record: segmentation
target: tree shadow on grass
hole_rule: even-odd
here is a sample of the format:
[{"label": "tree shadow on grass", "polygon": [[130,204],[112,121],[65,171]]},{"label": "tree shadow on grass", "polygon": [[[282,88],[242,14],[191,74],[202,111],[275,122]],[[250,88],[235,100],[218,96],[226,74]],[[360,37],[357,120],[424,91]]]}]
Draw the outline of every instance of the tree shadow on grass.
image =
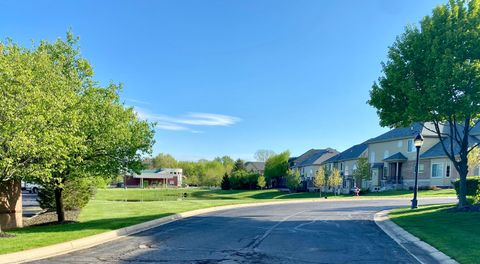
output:
[{"label": "tree shadow on grass", "polygon": [[[113,218],[99,219],[79,222],[69,223],[58,225],[34,226],[22,228],[12,229],[8,232],[18,235],[36,233],[57,233],[70,232],[85,231],[90,230],[90,231],[98,233],[106,231],[114,230],[141,223],[174,214],[172,213],[162,213],[160,214],[156,214],[144,216],[138,216],[118,218]],[[67,238],[66,241],[70,239]]]},{"label": "tree shadow on grass", "polygon": [[[439,205],[427,206],[424,207],[420,206],[419,208],[408,211],[407,212],[417,213],[429,211],[433,211],[430,213],[437,213],[440,211],[447,211],[455,205],[453,204],[443,204]],[[402,211],[394,211],[389,213],[389,215],[394,216],[398,215],[402,215],[406,213],[406,211]]]}]

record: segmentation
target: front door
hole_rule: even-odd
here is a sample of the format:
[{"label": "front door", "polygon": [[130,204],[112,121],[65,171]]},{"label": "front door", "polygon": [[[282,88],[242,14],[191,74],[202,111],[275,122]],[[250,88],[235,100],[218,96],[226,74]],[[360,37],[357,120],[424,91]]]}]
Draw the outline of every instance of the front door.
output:
[{"label": "front door", "polygon": [[390,175],[390,182],[396,184],[402,183],[402,163],[400,162],[389,163]]}]

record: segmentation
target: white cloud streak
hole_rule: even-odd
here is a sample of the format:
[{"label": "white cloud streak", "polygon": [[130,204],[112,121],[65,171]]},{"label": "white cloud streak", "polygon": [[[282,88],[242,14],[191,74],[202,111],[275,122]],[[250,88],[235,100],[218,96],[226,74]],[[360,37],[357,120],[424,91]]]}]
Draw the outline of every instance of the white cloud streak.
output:
[{"label": "white cloud streak", "polygon": [[203,132],[203,131],[191,129],[189,126],[229,126],[239,122],[241,119],[236,117],[225,115],[220,114],[204,113],[189,113],[181,117],[175,117],[164,115],[153,114],[146,110],[139,107],[135,107],[135,111],[136,111],[139,118],[153,122],[157,123],[156,127],[159,129],[174,131],[187,131],[198,134]]}]

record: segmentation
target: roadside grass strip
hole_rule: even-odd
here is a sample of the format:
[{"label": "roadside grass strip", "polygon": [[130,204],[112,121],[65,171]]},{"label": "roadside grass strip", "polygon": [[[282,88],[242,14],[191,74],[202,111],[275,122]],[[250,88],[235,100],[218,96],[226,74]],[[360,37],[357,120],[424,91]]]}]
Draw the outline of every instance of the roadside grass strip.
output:
[{"label": "roadside grass strip", "polygon": [[408,208],[397,209],[392,211],[389,216],[392,221],[415,236],[429,244],[461,263],[478,263],[480,259],[480,212],[455,212],[448,210],[455,207],[454,203],[449,205],[435,205],[423,206],[415,210]]}]

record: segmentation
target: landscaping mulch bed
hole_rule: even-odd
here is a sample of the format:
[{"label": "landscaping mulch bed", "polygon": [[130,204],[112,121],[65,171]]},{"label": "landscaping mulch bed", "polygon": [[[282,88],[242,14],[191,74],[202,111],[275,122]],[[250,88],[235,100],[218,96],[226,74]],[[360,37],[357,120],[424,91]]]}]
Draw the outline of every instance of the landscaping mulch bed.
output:
[{"label": "landscaping mulch bed", "polygon": [[42,213],[33,217],[24,220],[24,226],[40,226],[49,225],[64,224],[75,223],[78,218],[80,211],[65,211],[65,221],[61,223],[57,223],[57,216],[56,212],[51,212],[47,211],[47,212]]}]

